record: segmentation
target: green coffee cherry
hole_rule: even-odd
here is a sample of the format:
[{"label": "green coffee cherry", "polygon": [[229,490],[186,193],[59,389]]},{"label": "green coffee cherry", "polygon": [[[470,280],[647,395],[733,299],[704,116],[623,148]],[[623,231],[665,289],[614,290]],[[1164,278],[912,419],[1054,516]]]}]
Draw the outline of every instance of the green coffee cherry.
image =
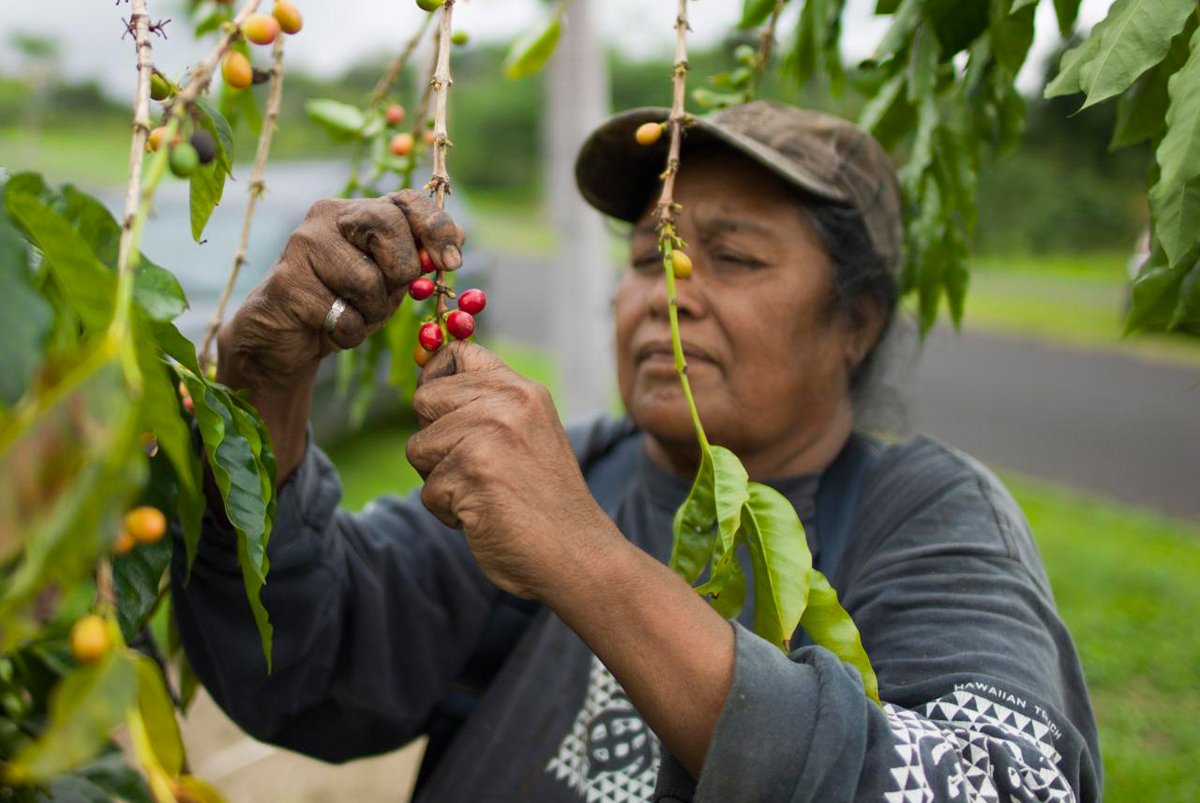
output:
[{"label": "green coffee cherry", "polygon": [[416,0],[417,6],[423,10],[429,12],[435,11],[444,4],[444,0]]},{"label": "green coffee cherry", "polygon": [[172,173],[178,177],[183,178],[191,176],[199,166],[199,155],[191,143],[179,143],[172,147],[169,154],[169,167]]},{"label": "green coffee cherry", "polygon": [[150,92],[152,100],[161,101],[173,96],[174,92],[173,88],[167,80],[157,73],[151,75]]},{"label": "green coffee cherry", "polygon": [[459,46],[466,45],[469,41],[469,36],[467,32],[459,30],[461,31],[456,31],[452,34],[451,39],[452,44]]}]

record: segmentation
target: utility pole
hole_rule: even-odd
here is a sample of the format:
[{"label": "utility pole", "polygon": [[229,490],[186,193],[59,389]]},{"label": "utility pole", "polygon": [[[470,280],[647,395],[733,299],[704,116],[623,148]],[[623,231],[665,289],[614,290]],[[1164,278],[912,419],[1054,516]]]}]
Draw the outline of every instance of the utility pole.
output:
[{"label": "utility pole", "polygon": [[557,255],[549,278],[553,296],[553,345],[560,383],[558,402],[565,420],[608,408],[615,394],[615,374],[611,303],[616,275],[609,253],[609,239],[601,215],[584,202],[575,186],[574,159],[585,138],[609,113],[609,81],[603,46],[595,36],[592,22],[595,0],[572,0],[547,76],[546,151],[546,201],[557,236]]}]

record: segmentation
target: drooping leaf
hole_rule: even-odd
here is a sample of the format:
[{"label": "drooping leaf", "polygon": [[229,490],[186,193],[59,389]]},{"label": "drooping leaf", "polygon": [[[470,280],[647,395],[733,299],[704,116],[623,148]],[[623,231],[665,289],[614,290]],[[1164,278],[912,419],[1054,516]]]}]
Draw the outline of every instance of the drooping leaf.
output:
[{"label": "drooping leaf", "polygon": [[732,553],[736,534],[741,525],[742,507],[749,502],[749,478],[739,459],[730,450],[713,444],[710,449],[713,466],[714,509],[717,523],[718,537],[722,553]]},{"label": "drooping leaf", "polygon": [[690,585],[694,584],[699,577],[712,551],[717,517],[714,495],[714,471],[712,458],[709,449],[702,449],[697,475],[687,498],[676,512],[673,522],[674,535],[671,555],[668,565]]},{"label": "drooping leaf", "polygon": [[860,673],[867,697],[880,704],[878,681],[862,643],[860,633],[850,616],[840,605],[837,594],[821,571],[811,569],[809,575],[808,604],[803,614],[800,624],[815,644],[831,651],[840,659],[854,667]]},{"label": "drooping leaf", "polygon": [[1087,39],[1078,45],[1066,51],[1061,58],[1058,72],[1045,88],[1044,97],[1051,98],[1074,94],[1081,91],[1081,72],[1083,65],[1089,62],[1099,50],[1100,37],[1091,34]]},{"label": "drooping leaf", "polygon": [[1184,30],[1175,37],[1165,59],[1149,70],[1126,92],[1119,99],[1115,126],[1109,149],[1114,150],[1148,140],[1157,140],[1165,130],[1166,124],[1165,117],[1169,102],[1168,93],[1168,80],[1187,60],[1189,42],[1197,27],[1197,18],[1192,16]]},{"label": "drooping leaf", "polygon": [[1168,327],[1173,329],[1185,326],[1200,324],[1200,260],[1196,260],[1190,268],[1185,268],[1185,274],[1180,284],[1177,303]]},{"label": "drooping leaf", "polygon": [[149,790],[139,773],[127,764],[121,751],[115,747],[98,758],[68,773],[56,776],[50,784],[50,797],[52,801],[79,803],[111,803],[115,798],[130,803],[153,803]]},{"label": "drooping leaf", "polygon": [[[43,343],[51,324],[52,313],[48,302],[33,289],[29,268],[28,246],[24,238],[9,221],[6,214],[0,214],[0,297],[4,298],[7,311],[0,319],[0,386],[0,408],[14,404],[26,390],[39,362]],[[0,211],[6,210],[5,186],[0,183]]]},{"label": "drooping leaf", "polygon": [[165,680],[159,667],[149,657],[138,655],[136,661],[137,691],[137,705],[144,726],[159,766],[172,776],[178,776],[183,770],[185,754],[174,706],[165,685]]},{"label": "drooping leaf", "polygon": [[807,605],[809,576],[812,560],[804,530],[795,509],[786,497],[768,486],[751,482],[749,500],[743,509],[742,521],[746,542],[750,551],[754,578],[755,632],[784,651],[789,651],[791,638]]},{"label": "drooping leaf", "polygon": [[188,799],[197,803],[226,803],[226,799],[217,789],[198,777],[190,775],[185,775],[180,778],[178,782],[181,791],[187,795]]},{"label": "drooping leaf", "polygon": [[1080,87],[1087,96],[1083,108],[1087,108],[1124,91],[1142,74],[1165,57],[1173,39],[1182,29],[1187,18],[1196,12],[1196,0],[1116,0],[1105,18],[1093,28],[1089,38],[1099,37],[1099,43],[1091,58],[1080,66]]},{"label": "drooping leaf", "polygon": [[190,177],[189,203],[191,231],[194,240],[199,243],[202,239],[204,230],[216,207],[221,201],[227,175],[223,165],[215,158],[211,163],[199,166]]},{"label": "drooping leaf", "polygon": [[1169,265],[1176,268],[1183,263],[1183,258],[1200,236],[1200,27],[1190,41],[1190,54],[1184,65],[1169,79],[1168,88],[1170,103],[1166,113],[1166,132],[1155,154],[1161,175],[1148,194],[1155,236],[1162,245]]},{"label": "drooping leaf", "polygon": [[556,46],[561,33],[561,20],[565,6],[561,2],[550,14],[548,18],[516,40],[507,54],[504,67],[506,76],[511,79],[521,79],[539,72],[548,61]]},{"label": "drooping leaf", "polygon": [[273,461],[270,476],[264,476],[268,469],[263,461],[261,441],[256,455],[255,444],[240,431],[236,417],[236,403],[222,386],[209,383],[185,370],[182,375],[194,402],[198,423],[209,465],[223,501],[226,515],[236,532],[239,561],[248,598],[261,638],[268,669],[271,665],[272,630],[267,612],[261,603],[261,590],[267,574],[266,546],[272,523],[273,495],[266,489],[274,482]]},{"label": "drooping leaf", "polygon": [[926,16],[933,28],[941,45],[943,58],[947,58],[964,49],[987,29],[989,21],[989,0],[923,0],[923,5]]},{"label": "drooping leaf", "polygon": [[737,27],[745,30],[754,28],[764,23],[770,16],[775,5],[775,0],[743,0],[742,15]]},{"label": "drooping leaf", "polygon": [[1006,0],[998,0],[991,5],[991,19],[989,28],[993,55],[999,64],[1012,73],[1018,72],[1024,63],[1033,40],[1034,28],[1034,6],[1029,4],[1019,10],[1016,2],[1012,3],[1012,9],[1008,11]]},{"label": "drooping leaf", "polygon": [[1149,258],[1140,270],[1132,285],[1130,310],[1126,322],[1126,334],[1150,327],[1166,326],[1173,316],[1184,275],[1182,270],[1172,269],[1167,263],[1166,255],[1159,243],[1153,242]]},{"label": "drooping leaf", "polygon": [[1065,39],[1069,38],[1073,32],[1081,0],[1054,0],[1054,6],[1060,34]]},{"label": "drooping leaf", "polygon": [[234,172],[233,168],[235,152],[233,134],[230,124],[215,106],[205,96],[201,96],[196,99],[196,121],[212,135],[217,145],[217,151],[215,159],[228,175],[232,176]]},{"label": "drooping leaf", "polygon": [[330,135],[339,140],[354,139],[361,137],[367,119],[360,109],[351,105],[329,99],[312,99],[305,104],[305,111],[312,120],[323,126]]},{"label": "drooping leaf", "polygon": [[727,619],[733,619],[740,613],[746,598],[747,588],[744,570],[736,554],[731,553],[719,574],[707,583],[696,589],[698,593],[711,594],[710,604],[720,615]]},{"label": "drooping leaf", "polygon": [[97,754],[107,742],[110,731],[123,720],[127,711],[135,703],[137,684],[133,662],[122,650],[112,650],[95,664],[81,667],[64,678],[51,694],[48,726],[35,742],[14,759],[8,770],[8,778],[17,782],[45,782],[55,775],[84,763]]}]

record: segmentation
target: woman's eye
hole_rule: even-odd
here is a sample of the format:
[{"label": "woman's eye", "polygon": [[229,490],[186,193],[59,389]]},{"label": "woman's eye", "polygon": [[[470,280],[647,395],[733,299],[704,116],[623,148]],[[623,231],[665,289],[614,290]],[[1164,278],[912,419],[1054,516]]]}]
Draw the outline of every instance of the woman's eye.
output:
[{"label": "woman's eye", "polygon": [[634,257],[632,263],[632,267],[636,270],[642,271],[654,268],[662,269],[662,256],[656,252],[651,252]]},{"label": "woman's eye", "polygon": [[731,252],[718,252],[713,256],[720,262],[753,269],[763,267],[765,263],[760,260],[741,253]]}]

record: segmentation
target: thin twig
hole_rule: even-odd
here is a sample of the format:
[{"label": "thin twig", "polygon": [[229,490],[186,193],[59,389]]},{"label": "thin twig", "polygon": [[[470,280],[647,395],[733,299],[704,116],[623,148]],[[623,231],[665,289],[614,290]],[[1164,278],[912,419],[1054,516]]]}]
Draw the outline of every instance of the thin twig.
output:
[{"label": "thin twig", "polygon": [[700,419],[687,375],[687,365],[683,350],[678,320],[678,308],[673,253],[675,249],[683,250],[685,243],[678,237],[674,216],[677,206],[673,196],[675,179],[679,169],[682,133],[685,122],[686,78],[689,68],[686,45],[687,23],[687,0],[679,0],[676,22],[676,48],[672,79],[674,89],[672,106],[668,123],[670,140],[666,167],[662,174],[663,184],[662,192],[656,208],[658,219],[659,247],[662,254],[668,298],[668,313],[675,367],[701,449],[707,451],[709,444]]},{"label": "thin twig", "polygon": [[787,0],[776,0],[772,13],[767,24],[760,34],[759,45],[751,77],[745,92],[745,98],[748,102],[755,96],[759,84],[769,60],[774,42],[774,35],[779,17]]},{"label": "thin twig", "polygon": [[686,46],[687,18],[687,0],[679,0],[678,12],[676,20],[676,47],[672,78],[674,88],[672,108],[668,122],[670,140],[667,164],[663,176],[663,188],[657,207],[660,228],[673,225],[674,202],[673,197],[674,183],[678,170],[683,126],[685,122],[686,76],[689,69]]},{"label": "thin twig", "polygon": [[128,178],[119,244],[117,267],[119,287],[113,325],[113,334],[121,339],[127,331],[135,260],[132,256],[137,253],[136,224],[142,177],[142,169],[150,126],[149,108],[151,79],[153,72],[152,48],[150,38],[150,24],[146,0],[131,0],[132,11],[129,26],[133,29],[137,56],[137,84],[135,94]]},{"label": "thin twig", "polygon": [[[425,188],[432,192],[439,208],[444,208],[446,196],[451,190],[447,166],[447,151],[451,144],[448,137],[447,124],[448,95],[452,82],[450,71],[451,20],[455,0],[447,0],[442,8],[438,36],[437,61],[431,85],[436,99],[432,175]],[[437,317],[439,322],[443,320],[446,310],[446,293],[441,291],[444,284],[444,273],[439,269],[435,275],[435,284],[438,288]]]},{"label": "thin twig", "polygon": [[224,35],[200,65],[191,71],[191,79],[179,92],[172,101],[172,110],[186,108],[201,94],[206,90],[221,60],[233,44],[241,35],[241,25],[249,15],[255,12],[260,4],[261,0],[247,0],[246,4],[240,9],[232,21],[223,26]]},{"label": "thin twig", "polygon": [[283,64],[283,45],[285,37],[281,35],[274,41],[273,58],[265,115],[258,142],[255,161],[248,187],[248,199],[239,243],[229,275],[200,350],[199,360],[202,369],[207,369],[211,359],[212,344],[222,324],[224,313],[242,267],[247,260],[247,253],[252,221],[258,201],[265,192],[264,175],[272,138],[280,110],[284,75]]},{"label": "thin twig", "polygon": [[416,33],[408,41],[399,55],[392,61],[387,70],[377,83],[370,96],[371,105],[375,106],[383,102],[394,83],[399,79],[412,55],[429,26],[434,15],[427,14]]}]

